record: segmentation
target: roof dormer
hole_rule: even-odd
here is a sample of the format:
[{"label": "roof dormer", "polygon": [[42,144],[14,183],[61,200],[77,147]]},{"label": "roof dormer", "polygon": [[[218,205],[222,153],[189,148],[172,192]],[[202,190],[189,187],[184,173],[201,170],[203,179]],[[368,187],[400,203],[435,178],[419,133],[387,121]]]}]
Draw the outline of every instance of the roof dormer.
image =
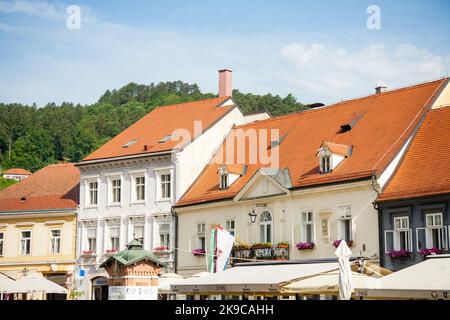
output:
[{"label": "roof dormer", "polygon": [[343,160],[351,155],[352,151],[352,146],[342,144],[338,144],[329,142],[323,142],[321,146],[318,150],[317,156],[319,157],[319,165],[321,173],[327,173],[333,171]]},{"label": "roof dormer", "polygon": [[247,165],[228,165],[222,164],[220,168],[219,168],[217,172],[219,176],[219,188],[223,190],[224,189],[226,189],[237,180],[240,176],[244,175],[247,169]]}]

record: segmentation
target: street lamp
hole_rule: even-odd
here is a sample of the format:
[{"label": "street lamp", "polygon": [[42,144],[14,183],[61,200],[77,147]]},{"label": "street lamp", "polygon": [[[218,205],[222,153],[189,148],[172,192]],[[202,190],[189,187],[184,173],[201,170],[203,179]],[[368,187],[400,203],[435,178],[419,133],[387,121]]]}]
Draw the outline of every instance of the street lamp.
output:
[{"label": "street lamp", "polygon": [[249,214],[251,222],[251,223],[255,223],[256,221],[257,213],[256,215],[254,208]]}]

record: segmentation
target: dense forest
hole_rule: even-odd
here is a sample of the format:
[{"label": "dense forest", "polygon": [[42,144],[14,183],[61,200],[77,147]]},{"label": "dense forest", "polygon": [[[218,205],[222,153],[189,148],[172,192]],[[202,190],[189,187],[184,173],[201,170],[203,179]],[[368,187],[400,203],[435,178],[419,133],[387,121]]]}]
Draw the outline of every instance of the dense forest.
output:
[{"label": "dense forest", "polygon": [[[51,102],[45,106],[41,107],[18,104],[0,104],[0,163],[3,170],[14,167],[24,168],[34,172],[47,164],[54,163],[59,159],[66,158],[73,162],[77,162],[156,107],[178,103],[216,97],[210,93],[202,93],[196,84],[189,84],[179,81],[146,85],[130,83],[117,90],[107,90],[99,99],[97,103],[83,106],[65,102],[60,105]],[[245,94],[234,89],[233,98],[244,112],[266,109],[274,116],[304,110],[305,106],[297,101],[295,97],[290,94],[283,98],[277,95],[268,94],[264,95]]]}]

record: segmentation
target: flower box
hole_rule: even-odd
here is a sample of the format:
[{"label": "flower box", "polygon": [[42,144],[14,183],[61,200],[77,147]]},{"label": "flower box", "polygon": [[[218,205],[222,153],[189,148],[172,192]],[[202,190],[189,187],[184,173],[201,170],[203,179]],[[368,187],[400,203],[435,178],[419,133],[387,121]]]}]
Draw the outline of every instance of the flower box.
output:
[{"label": "flower box", "polygon": [[204,249],[194,249],[193,251],[192,249],[192,254],[195,256],[204,256],[206,254],[206,250]]},{"label": "flower box", "polygon": [[314,248],[315,244],[311,242],[312,243],[308,242],[300,242],[296,244],[297,249],[300,250],[312,250]]},{"label": "flower box", "polygon": [[389,257],[393,259],[401,258],[410,257],[412,253],[406,250],[392,250],[388,252]]},{"label": "flower box", "polygon": [[94,251],[82,251],[82,254],[85,255],[93,255],[94,253]]},{"label": "flower box", "polygon": [[167,252],[169,248],[165,246],[158,246],[160,247],[155,247],[153,250],[154,253]]},{"label": "flower box", "polygon": [[272,248],[272,244],[270,243],[256,243],[252,245],[251,249],[257,250],[258,249],[265,249]]},{"label": "flower box", "polygon": [[434,255],[440,254],[443,252],[440,249],[436,248],[427,248],[419,251],[419,254],[423,256]]},{"label": "flower box", "polygon": [[281,242],[277,244],[277,248],[287,248],[285,249],[289,248],[289,243],[287,242]]},{"label": "flower box", "polygon": [[[337,240],[333,241],[333,245],[336,249],[337,248],[342,240]],[[348,247],[352,247],[353,243],[353,241],[351,240],[347,240],[349,241],[346,241]]]},{"label": "flower box", "polygon": [[106,252],[108,254],[112,254],[118,252],[118,249],[116,248],[112,249],[107,249]]}]

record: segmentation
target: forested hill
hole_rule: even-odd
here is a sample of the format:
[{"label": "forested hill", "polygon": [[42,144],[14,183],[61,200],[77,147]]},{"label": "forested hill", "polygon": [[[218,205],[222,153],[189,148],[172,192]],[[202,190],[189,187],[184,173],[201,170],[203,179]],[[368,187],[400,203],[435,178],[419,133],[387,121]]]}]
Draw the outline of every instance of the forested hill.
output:
[{"label": "forested hill", "polygon": [[[0,104],[0,163],[3,169],[15,167],[25,168],[33,172],[48,164],[53,163],[60,158],[67,158],[74,162],[78,161],[126,128],[157,106],[166,105],[215,97],[210,93],[202,93],[196,84],[190,84],[179,81],[145,85],[130,83],[117,90],[107,91],[101,96],[97,103],[85,106],[66,103],[59,105],[50,103],[42,107],[14,104]],[[304,110],[304,105],[298,102],[294,96],[290,94],[283,98],[277,95],[268,94],[264,95],[244,94],[234,89],[233,98],[244,112],[266,109],[274,116]]]}]

